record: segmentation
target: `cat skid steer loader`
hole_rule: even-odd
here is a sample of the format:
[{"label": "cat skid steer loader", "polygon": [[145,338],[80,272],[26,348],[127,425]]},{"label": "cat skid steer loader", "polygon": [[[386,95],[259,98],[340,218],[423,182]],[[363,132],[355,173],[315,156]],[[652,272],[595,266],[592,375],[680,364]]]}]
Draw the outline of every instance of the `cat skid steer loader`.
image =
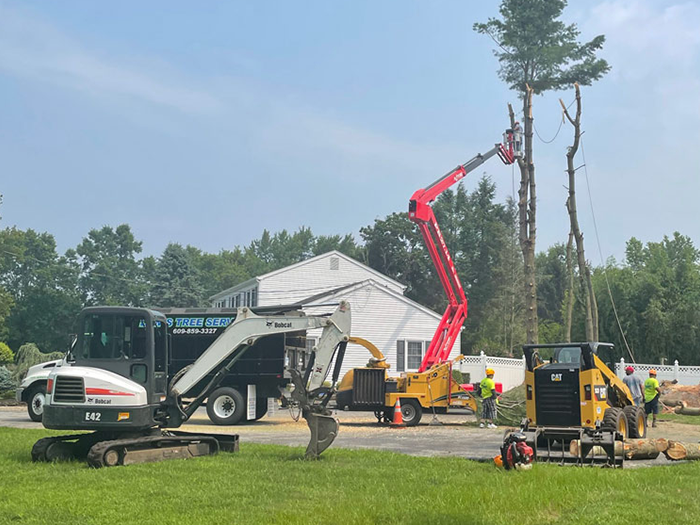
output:
[{"label": "cat skid steer loader", "polygon": [[[615,444],[627,438],[642,438],[646,436],[646,424],[643,406],[635,406],[632,395],[628,388],[598,356],[599,349],[613,349],[613,344],[596,342],[523,345],[526,362],[525,382],[526,388],[526,417],[519,432],[525,433],[527,444],[535,450],[535,460],[564,463],[589,464],[599,463],[608,466],[623,466],[622,447]],[[542,349],[554,350],[550,362],[546,362],[539,356]],[[571,454],[569,444],[577,440],[577,454]]]},{"label": "cat skid steer loader", "polygon": [[[260,338],[273,334],[296,332],[319,328],[324,329],[304,376],[295,370],[290,370],[295,388],[291,395],[300,405],[311,432],[311,439],[306,452],[307,457],[315,458],[333,442],[338,433],[338,422],[325,407],[334,391],[323,383],[336,351],[340,362],[350,336],[351,316],[349,304],[342,301],[331,316],[306,316],[300,310],[282,311],[277,315],[257,315],[254,308],[238,308],[236,318],[195,362],[175,375],[168,386],[169,342],[164,314],[149,309],[118,307],[93,307],[84,309],[80,316],[80,331],[73,355],[74,366],[57,368],[49,375],[42,423],[46,428],[94,432],[40,439],[33,447],[32,458],[36,461],[49,461],[60,458],[85,458],[92,467],[112,466],[215,454],[219,451],[235,451],[238,447],[238,436],[200,433],[193,434],[168,430],[181,426],[215,389],[236,361]],[[195,398],[190,392],[200,392]]]}]

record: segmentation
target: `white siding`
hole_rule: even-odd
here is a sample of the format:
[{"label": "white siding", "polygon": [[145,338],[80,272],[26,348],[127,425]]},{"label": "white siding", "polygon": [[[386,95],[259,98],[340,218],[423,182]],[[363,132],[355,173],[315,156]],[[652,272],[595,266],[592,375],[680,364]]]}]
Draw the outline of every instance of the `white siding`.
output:
[{"label": "white siding", "polygon": [[[350,302],[352,315],[352,335],[369,340],[384,354],[391,366],[389,373],[398,376],[396,364],[396,339],[423,341],[431,341],[440,319],[426,312],[410,302],[398,297],[375,283],[369,282],[363,286],[331,297],[323,297],[322,303],[334,302],[342,299]],[[340,377],[351,368],[365,366],[370,358],[368,351],[358,345],[348,345]],[[332,306],[324,307],[309,307],[304,310],[309,314],[315,314],[332,311]],[[450,359],[460,354],[459,337],[450,354]],[[319,338],[320,330],[308,331],[308,336]]]},{"label": "white siding", "polygon": [[[378,273],[347,257],[339,255],[334,251],[293,266],[260,277],[258,301],[258,306],[264,306],[293,303],[324,292],[348,285],[371,279],[399,293],[403,293],[403,287],[394,281],[383,277]],[[331,269],[331,265],[335,265],[337,261],[337,269]]]}]

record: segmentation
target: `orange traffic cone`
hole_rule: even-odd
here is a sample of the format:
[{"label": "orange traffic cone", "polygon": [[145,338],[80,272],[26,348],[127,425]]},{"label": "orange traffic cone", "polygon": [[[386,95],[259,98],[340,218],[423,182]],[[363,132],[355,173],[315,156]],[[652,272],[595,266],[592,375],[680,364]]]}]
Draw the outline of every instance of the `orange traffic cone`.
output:
[{"label": "orange traffic cone", "polygon": [[400,400],[398,397],[394,409],[394,413],[392,421],[390,425],[392,427],[405,427],[403,420],[401,407]]}]

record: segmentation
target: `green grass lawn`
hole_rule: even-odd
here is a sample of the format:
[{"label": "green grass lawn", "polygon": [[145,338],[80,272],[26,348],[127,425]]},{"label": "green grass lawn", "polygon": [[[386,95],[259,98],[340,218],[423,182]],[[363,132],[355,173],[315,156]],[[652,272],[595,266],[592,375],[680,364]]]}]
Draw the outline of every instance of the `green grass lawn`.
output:
[{"label": "green grass lawn", "polygon": [[693,416],[683,415],[672,413],[667,414],[662,414],[658,415],[657,419],[664,421],[672,421],[676,423],[680,423],[692,425],[700,425],[700,416]]},{"label": "green grass lawn", "polygon": [[250,523],[271,524],[436,523],[517,524],[576,523],[586,524],[697,523],[700,507],[700,463],[646,469],[618,470],[537,465],[529,472],[506,472],[489,465],[456,458],[419,458],[384,452],[330,449],[316,462],[301,461],[303,449],[242,443],[239,454],[94,470],[80,463],[32,464],[29,450],[36,439],[46,435],[47,431],[0,428],[0,523],[37,524],[243,524]]}]

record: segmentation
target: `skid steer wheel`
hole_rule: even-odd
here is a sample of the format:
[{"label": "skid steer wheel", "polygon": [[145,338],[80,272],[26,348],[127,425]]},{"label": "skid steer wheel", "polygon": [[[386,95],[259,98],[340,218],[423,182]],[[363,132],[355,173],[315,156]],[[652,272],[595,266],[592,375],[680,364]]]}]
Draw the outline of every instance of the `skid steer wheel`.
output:
[{"label": "skid steer wheel", "polygon": [[623,440],[629,438],[629,427],[626,415],[623,410],[617,407],[609,407],[605,412],[601,428],[604,430],[615,431],[619,432],[623,436]]},{"label": "skid steer wheel", "polygon": [[401,409],[403,421],[404,424],[409,427],[418,425],[422,417],[422,408],[418,401],[414,399],[401,399]]},{"label": "skid steer wheel", "polygon": [[646,438],[646,418],[643,407],[637,406],[628,406],[623,409],[624,414],[626,415],[629,428],[629,438]]},{"label": "skid steer wheel", "polygon": [[206,410],[209,418],[214,424],[221,425],[233,425],[239,422],[244,415],[246,407],[244,398],[236,389],[228,387],[220,387],[213,392],[208,397]]}]

